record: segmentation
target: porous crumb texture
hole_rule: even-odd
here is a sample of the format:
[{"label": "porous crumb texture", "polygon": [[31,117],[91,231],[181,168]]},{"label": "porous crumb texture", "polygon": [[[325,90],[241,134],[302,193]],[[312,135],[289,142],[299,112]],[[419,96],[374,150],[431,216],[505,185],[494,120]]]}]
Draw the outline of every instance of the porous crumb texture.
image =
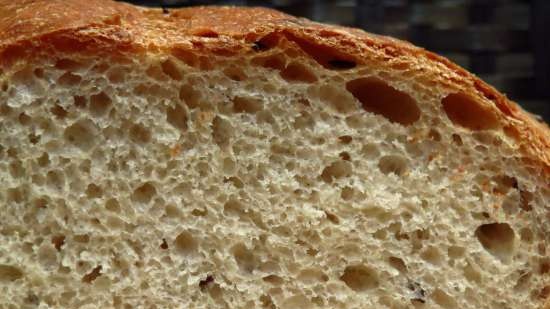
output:
[{"label": "porous crumb texture", "polygon": [[246,56],[194,58],[192,54],[151,53],[124,58],[62,57],[15,65],[0,76],[0,308],[427,308],[538,309],[550,292],[550,276],[548,203],[550,196],[547,178],[527,170],[514,140],[502,131],[498,119],[463,93],[449,92],[409,75],[407,66],[386,71],[343,61],[331,63],[332,68],[292,50],[276,47]]}]

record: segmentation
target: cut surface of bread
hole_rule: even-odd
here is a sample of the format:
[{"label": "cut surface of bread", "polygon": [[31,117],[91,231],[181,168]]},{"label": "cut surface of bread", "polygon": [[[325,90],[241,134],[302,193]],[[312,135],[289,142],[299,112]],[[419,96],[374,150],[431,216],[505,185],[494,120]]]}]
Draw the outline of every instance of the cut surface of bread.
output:
[{"label": "cut surface of bread", "polygon": [[165,12],[101,0],[0,1],[0,308],[387,308],[550,309],[550,147],[549,130],[484,82],[443,58],[401,41],[352,29],[318,24],[262,8],[199,7]]}]

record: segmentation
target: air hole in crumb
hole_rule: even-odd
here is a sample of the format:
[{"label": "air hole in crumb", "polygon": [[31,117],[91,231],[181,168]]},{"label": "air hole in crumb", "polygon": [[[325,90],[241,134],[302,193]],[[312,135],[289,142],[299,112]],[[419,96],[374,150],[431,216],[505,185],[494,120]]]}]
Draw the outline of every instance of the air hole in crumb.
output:
[{"label": "air hole in crumb", "polygon": [[12,177],[16,178],[20,178],[24,176],[25,174],[25,168],[24,168],[22,163],[21,160],[13,160],[9,165],[9,170]]},{"label": "air hole in crumb", "polygon": [[244,186],[243,182],[239,178],[235,176],[231,176],[231,177],[224,178],[224,183],[228,183],[229,182],[233,184],[236,188],[243,188]]},{"label": "air hole in crumb", "polygon": [[224,173],[229,175],[234,173],[236,169],[236,165],[234,161],[231,158],[227,157],[223,159],[223,171]]},{"label": "air hole in crumb", "polygon": [[392,173],[398,176],[404,176],[408,169],[408,163],[407,159],[401,156],[395,155],[387,155],[382,157],[379,161],[378,166],[381,172],[387,175]]},{"label": "air hole in crumb", "polygon": [[212,123],[212,135],[215,142],[219,147],[224,147],[228,146],[232,134],[233,128],[230,123],[226,120],[218,116],[215,116]]},{"label": "air hole in crumb", "polygon": [[52,188],[57,190],[61,190],[64,187],[65,181],[64,177],[62,173],[58,171],[49,171],[46,175],[46,183]]},{"label": "air hole in crumb", "polygon": [[91,148],[95,143],[95,137],[97,133],[97,129],[94,123],[89,120],[82,120],[73,124],[65,129],[64,134],[64,138],[70,143],[79,148],[83,150],[87,150]]},{"label": "air hole in crumb", "polygon": [[407,267],[403,259],[396,257],[392,256],[388,258],[388,263],[394,268],[399,271],[399,272],[404,274],[407,273]]},{"label": "air hole in crumb", "polygon": [[57,104],[55,104],[50,110],[56,117],[62,119],[66,117],[68,113],[64,108]]},{"label": "air hole in crumb", "polygon": [[103,192],[101,188],[95,184],[89,184],[86,190],[86,194],[88,198],[101,198],[103,194]]},{"label": "air hole in crumb", "polygon": [[420,241],[427,240],[431,239],[430,238],[430,230],[428,229],[418,229],[414,231],[414,238],[415,238]]},{"label": "air hole in crumb", "polygon": [[344,144],[349,144],[351,143],[353,139],[352,136],[348,135],[343,135],[338,138],[341,143]]},{"label": "air hole in crumb", "polygon": [[259,300],[263,308],[273,309],[277,309],[278,308],[274,303],[271,297],[271,296],[264,294],[259,297]]},{"label": "air hole in crumb", "polygon": [[550,285],[546,285],[548,286],[543,287],[538,294],[538,297],[541,299],[545,300],[549,298],[550,296]]},{"label": "air hole in crumb", "polygon": [[444,259],[440,251],[435,247],[428,247],[420,254],[421,258],[431,264],[436,265],[440,265]]},{"label": "air hole in crumb", "polygon": [[180,104],[175,104],[172,108],[167,108],[166,113],[166,118],[168,122],[169,123],[176,128],[184,132],[187,128],[187,120],[188,120],[186,111],[185,110]]},{"label": "air hole in crumb", "polygon": [[304,269],[299,272],[297,279],[305,283],[312,284],[314,284],[320,282],[325,282],[329,279],[327,275],[321,270],[320,269],[308,268],[309,269]]},{"label": "air hole in crumb", "polygon": [[408,281],[407,286],[407,287],[411,292],[412,290],[412,295],[411,302],[414,304],[419,304],[423,306],[426,302],[426,289],[422,288],[421,284],[415,281]]},{"label": "air hole in crumb", "polygon": [[12,75],[12,81],[16,83],[14,84],[25,85],[27,90],[28,89],[34,92],[39,91],[43,89],[42,86],[36,78],[31,67],[24,67],[24,68],[17,72]]},{"label": "air hole in crumb", "polygon": [[210,283],[209,285],[208,283],[207,290],[209,295],[212,299],[218,303],[222,303],[223,301],[222,296],[223,298],[224,289],[218,284],[214,283]]},{"label": "air hole in crumb", "polygon": [[311,107],[311,104],[309,100],[305,98],[299,98],[298,100],[297,98],[297,103],[301,104],[299,106]]},{"label": "air hole in crumb", "polygon": [[182,61],[186,64],[192,67],[199,67],[200,65],[200,60],[198,56],[193,52],[190,51],[183,48],[176,47],[171,50],[172,55],[173,55],[178,59]]},{"label": "air hole in crumb", "polygon": [[352,167],[350,163],[346,161],[335,161],[328,166],[324,168],[321,174],[321,178],[326,182],[331,184],[334,179],[338,179],[350,176],[352,172]]},{"label": "air hole in crumb", "polygon": [[[119,217],[117,216],[107,216],[106,223],[105,223],[107,227],[113,230],[119,230],[124,228],[126,224],[126,222]],[[100,224],[100,222],[95,222],[98,224]]]},{"label": "air hole in crumb", "polygon": [[457,308],[457,304],[455,300],[450,296],[446,293],[440,289],[437,289],[431,293],[431,297],[434,301],[436,303],[440,306],[446,309],[450,309]]},{"label": "air hole in crumb", "polygon": [[539,274],[544,275],[550,273],[550,257],[544,257],[543,259],[542,257],[539,263]]},{"label": "air hole in crumb", "polygon": [[182,79],[182,75],[175,63],[171,60],[168,59],[161,63],[161,66],[163,73],[170,77],[171,79],[176,80],[178,81]]},{"label": "air hole in crumb", "polygon": [[57,265],[57,253],[56,248],[50,244],[46,243],[44,244],[43,244],[38,248],[37,253],[38,260],[42,266],[48,269],[50,269]]},{"label": "air hole in crumb", "polygon": [[157,65],[150,65],[145,72],[147,76],[159,82],[163,82],[167,81],[167,79],[166,75],[163,71],[161,67]]},{"label": "air hole in crumb", "polygon": [[35,76],[39,78],[43,78],[44,76],[44,70],[41,68],[35,68],[33,72]]},{"label": "air hole in crumb", "polygon": [[27,125],[31,122],[32,118],[23,112],[21,114],[20,112],[18,119],[19,123],[23,125]]},{"label": "air hole in crumb", "polygon": [[533,193],[530,192],[525,190],[520,190],[520,208],[524,211],[531,211],[532,209],[531,203],[533,199],[534,198]]},{"label": "air hole in crumb", "polygon": [[[393,63],[392,62],[391,67],[394,69],[400,71],[409,71],[410,73],[411,64],[407,62],[397,62],[397,61]],[[406,72],[403,73],[406,74]]]},{"label": "air hole in crumb", "polygon": [[94,72],[101,73],[105,73],[112,65],[112,64],[104,62],[101,62],[96,64],[90,69]]},{"label": "air hole in crumb", "polygon": [[367,112],[371,112],[382,116],[386,118],[391,122],[398,123],[405,126],[410,125],[420,119],[421,113],[414,99],[406,93],[396,89],[389,85],[385,82],[377,78],[362,78],[350,81],[346,85],[346,89],[353,94],[354,97],[361,102],[363,107]]},{"label": "air hole in crumb", "polygon": [[317,77],[309,68],[299,63],[293,62],[286,66],[286,68],[281,71],[280,74],[282,78],[289,82],[296,82],[313,83],[317,81]]},{"label": "air hole in crumb", "polygon": [[491,179],[496,185],[494,189],[493,187],[493,192],[496,193],[501,194],[505,194],[509,192],[512,188],[517,189],[518,187],[518,183],[516,178],[508,176],[509,175],[498,175],[491,177]]},{"label": "air hole in crumb", "polygon": [[89,106],[91,113],[95,116],[102,116],[106,114],[110,107],[112,103],[112,101],[110,97],[106,94],[103,91],[99,93],[91,96],[90,99],[90,106]]},{"label": "air hole in crumb", "polygon": [[40,140],[41,139],[41,135],[37,135],[33,133],[30,133],[28,136],[29,142],[33,144],[37,144]]},{"label": "air hole in crumb", "polygon": [[309,128],[313,128],[315,121],[313,117],[308,113],[304,111],[302,111],[299,116],[296,117],[293,124],[293,127],[298,130],[303,129]]},{"label": "air hole in crumb", "polygon": [[33,203],[36,208],[45,209],[47,207],[48,203],[48,201],[44,198],[36,198],[38,199],[34,199]]},{"label": "air hole in crumb", "polygon": [[23,277],[23,272],[18,268],[14,266],[2,264],[0,264],[0,282],[7,282],[14,281]]},{"label": "air hole in crumb", "polygon": [[210,29],[199,29],[193,33],[195,36],[209,38],[215,38],[219,37],[219,34],[216,32]]},{"label": "air hole in crumb", "polygon": [[214,277],[211,275],[207,275],[205,279],[199,281],[199,288],[204,291],[206,289],[214,282]]},{"label": "air hole in crumb", "polygon": [[346,201],[348,201],[352,199],[354,195],[355,190],[352,188],[347,186],[343,188],[342,187],[341,194],[341,198]]},{"label": "air hole in crumb", "polygon": [[80,108],[82,108],[86,107],[87,101],[86,97],[82,96],[75,96],[73,97],[74,105]]},{"label": "air hole in crumb", "polygon": [[80,243],[88,243],[90,240],[90,236],[87,234],[78,234],[73,236],[73,240]]},{"label": "air hole in crumb", "polygon": [[487,107],[483,106],[482,103],[477,101],[470,96],[463,93],[453,93],[445,97],[442,101],[443,108],[448,117],[454,124],[473,130],[485,130],[497,128],[499,124],[496,114]]},{"label": "air hole in crumb", "polygon": [[255,42],[254,43],[252,47],[255,51],[266,51],[278,45],[278,44],[280,40],[280,35],[274,32],[269,34],[268,34]]},{"label": "air hole in crumb", "polygon": [[198,244],[191,233],[186,231],[182,231],[176,238],[174,242],[175,247],[177,251],[183,254],[188,255],[192,254],[197,251],[198,247]]},{"label": "air hole in crumb", "polygon": [[194,216],[202,217],[207,215],[207,209],[193,209],[191,213]]},{"label": "air hole in crumb", "polygon": [[311,298],[311,300],[317,307],[322,308],[326,306],[324,298],[321,296],[315,296]]},{"label": "air hole in crumb", "polygon": [[234,246],[231,251],[240,270],[248,273],[252,273],[257,266],[258,262],[254,255],[245,245],[241,243]]},{"label": "air hole in crumb", "polygon": [[269,283],[273,285],[280,285],[285,282],[284,281],[282,278],[276,275],[270,275],[263,277],[262,280]]},{"label": "air hole in crumb", "polygon": [[513,255],[515,236],[514,230],[506,223],[493,223],[489,224],[485,224],[480,226],[476,229],[475,234],[478,240],[482,245],[485,250],[503,262],[507,262]]},{"label": "air hole in crumb", "polygon": [[325,210],[325,214],[328,220],[335,224],[339,224],[340,222],[339,217],[334,214],[330,212]]},{"label": "air hole in crumb", "polygon": [[463,256],[465,252],[465,248],[463,247],[455,246],[451,246],[447,249],[448,255],[451,259],[455,259],[459,258]]},{"label": "air hole in crumb", "polygon": [[233,107],[235,112],[240,113],[249,113],[253,114],[258,112],[262,110],[263,108],[262,103],[259,99],[251,97],[246,97],[236,96],[233,100]]},{"label": "air hole in crumb", "polygon": [[282,301],[282,302],[280,306],[282,308],[293,308],[308,309],[312,309],[314,305],[310,302],[309,298],[304,295],[300,294],[298,295],[291,296]]},{"label": "air hole in crumb", "polygon": [[149,130],[143,126],[138,124],[133,124],[135,125],[132,125],[129,131],[130,140],[135,143],[140,144],[144,144],[150,142],[151,138],[151,134]]},{"label": "air hole in crumb", "polygon": [[534,239],[534,235],[532,230],[529,228],[525,227],[520,230],[520,234],[521,240],[526,242],[528,243],[532,243]]},{"label": "air hole in crumb", "polygon": [[172,218],[177,218],[181,216],[181,212],[179,208],[175,205],[171,204],[169,204],[165,206],[165,213],[167,217]]},{"label": "air hole in crumb", "polygon": [[285,68],[286,64],[285,58],[282,55],[278,54],[274,54],[276,55],[272,55],[263,57],[259,57],[252,59],[252,64],[258,65],[263,67],[277,70],[281,71]]},{"label": "air hole in crumb", "polygon": [[463,142],[461,136],[457,134],[452,134],[452,140],[454,144],[458,146],[462,146],[463,144]]},{"label": "air hole in crumb", "polygon": [[125,76],[127,73],[123,68],[119,67],[111,67],[107,73],[106,72],[107,77],[111,83],[117,84],[121,83],[125,81]]},{"label": "air hole in crumb", "polygon": [[436,141],[441,141],[441,135],[438,131],[434,129],[430,129],[428,133],[428,136],[431,140]]},{"label": "air hole in crumb", "polygon": [[82,78],[78,75],[74,74],[70,72],[66,72],[66,73],[60,76],[57,81],[58,83],[59,84],[65,86],[75,86],[77,85],[81,82]]},{"label": "air hole in crumb", "polygon": [[368,159],[372,159],[370,160],[377,158],[380,154],[379,147],[375,144],[370,143],[363,146],[361,150],[361,154],[362,154]]},{"label": "air hole in crumb", "polygon": [[32,305],[36,307],[40,304],[40,300],[38,296],[32,292],[29,292],[25,298],[25,303]]},{"label": "air hole in crumb", "polygon": [[113,212],[117,213],[120,212],[120,207],[119,203],[116,199],[112,198],[110,198],[110,199],[106,201],[105,206],[106,209]]},{"label": "air hole in crumb", "polygon": [[231,199],[225,203],[223,207],[223,211],[224,215],[241,216],[243,216],[246,212],[246,210],[242,204],[238,201],[233,199]]},{"label": "air hole in crumb", "polygon": [[92,271],[82,277],[82,282],[87,283],[91,283],[98,278],[101,274],[102,266],[100,265],[96,267],[92,270]]},{"label": "air hole in crumb", "polygon": [[490,215],[486,212],[471,212],[471,215],[475,220],[484,221],[484,219],[489,219],[490,217]]},{"label": "air hole in crumb", "polygon": [[340,278],[345,284],[353,290],[358,292],[372,289],[378,287],[379,283],[378,277],[375,271],[368,267],[360,265],[354,265],[346,267],[343,274]]},{"label": "air hole in crumb", "polygon": [[339,70],[353,69],[352,68],[356,67],[357,64],[353,61],[341,60],[329,60],[328,62],[328,66],[332,69]]},{"label": "air hole in crumb", "polygon": [[79,69],[84,66],[83,65],[82,63],[69,59],[60,59],[56,62],[55,67],[56,68],[61,70],[70,71],[74,71]]},{"label": "air hole in crumb", "polygon": [[161,249],[165,250],[169,248],[167,243],[165,239],[163,237],[160,247]]},{"label": "air hole in crumb", "polygon": [[330,69],[342,70],[343,69],[352,69],[356,64],[352,57],[344,53],[339,49],[335,47],[325,45],[287,33],[286,38],[295,43],[300,47],[300,49],[314,59],[314,60],[325,68]]},{"label": "air hole in crumb", "polygon": [[345,152],[341,152],[339,155],[340,158],[345,161],[350,161],[351,159],[351,157],[349,153],[344,151]]},{"label": "air hole in crumb", "polygon": [[132,195],[132,200],[142,203],[149,203],[156,194],[156,189],[155,187],[152,183],[148,182],[143,184],[135,189]]},{"label": "air hole in crumb", "polygon": [[242,81],[247,79],[247,76],[245,72],[241,69],[237,67],[231,67],[224,69],[224,71],[223,71],[226,76],[232,80],[237,81]]},{"label": "air hole in crumb", "polygon": [[27,195],[21,187],[17,187],[15,188],[11,188],[7,190],[7,200],[9,205],[9,202],[13,202],[18,204],[22,203],[25,199]]}]

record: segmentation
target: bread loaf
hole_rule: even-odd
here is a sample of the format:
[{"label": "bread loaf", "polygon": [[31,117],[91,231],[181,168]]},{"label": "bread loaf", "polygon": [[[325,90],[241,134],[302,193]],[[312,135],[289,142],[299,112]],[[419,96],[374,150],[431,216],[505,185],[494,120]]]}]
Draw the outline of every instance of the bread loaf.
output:
[{"label": "bread loaf", "polygon": [[374,308],[549,309],[550,288],[550,130],[493,88],[446,59],[402,41],[347,28],[319,24],[263,8],[203,7],[174,10],[147,9],[105,0],[60,0],[22,1],[0,0],[0,308]]}]

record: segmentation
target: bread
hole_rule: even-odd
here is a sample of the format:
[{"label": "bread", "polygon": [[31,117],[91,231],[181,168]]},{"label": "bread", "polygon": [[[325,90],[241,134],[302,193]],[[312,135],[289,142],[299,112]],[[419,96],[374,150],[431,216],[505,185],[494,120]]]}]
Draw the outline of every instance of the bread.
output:
[{"label": "bread", "polygon": [[401,41],[348,28],[318,24],[263,8],[203,7],[175,10],[146,9],[104,0],[0,1],[0,308],[387,308],[550,309],[550,167],[550,130],[494,89],[446,59]]}]

